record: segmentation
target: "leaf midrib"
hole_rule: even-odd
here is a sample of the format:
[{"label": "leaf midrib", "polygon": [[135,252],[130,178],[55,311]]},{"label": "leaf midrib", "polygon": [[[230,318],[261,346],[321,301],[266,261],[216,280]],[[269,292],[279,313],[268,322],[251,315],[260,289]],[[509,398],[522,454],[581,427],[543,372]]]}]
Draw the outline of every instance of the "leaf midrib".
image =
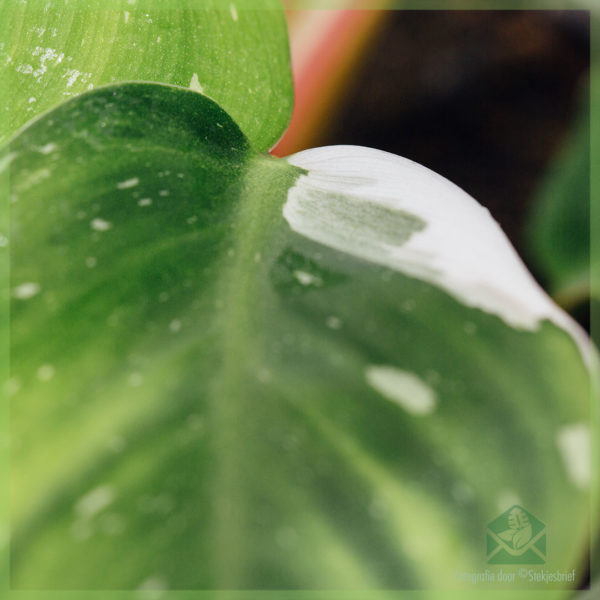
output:
[{"label": "leaf midrib", "polygon": [[[246,523],[244,489],[246,474],[242,463],[248,452],[242,444],[245,416],[251,410],[246,403],[248,396],[244,383],[258,364],[259,357],[264,355],[259,328],[261,304],[265,306],[268,288],[263,284],[269,265],[262,255],[273,239],[275,233],[282,223],[282,207],[287,197],[287,191],[303,171],[280,160],[260,154],[250,160],[240,184],[238,205],[234,210],[230,235],[232,243],[228,249],[225,245],[220,277],[215,287],[216,297],[224,303],[219,318],[222,325],[221,342],[217,354],[221,356],[220,368],[214,374],[210,407],[214,438],[212,451],[215,457],[215,475],[211,490],[214,514],[213,551],[213,589],[239,588],[247,578],[244,569],[245,557],[250,551],[244,544]],[[269,202],[276,197],[278,202]]]}]

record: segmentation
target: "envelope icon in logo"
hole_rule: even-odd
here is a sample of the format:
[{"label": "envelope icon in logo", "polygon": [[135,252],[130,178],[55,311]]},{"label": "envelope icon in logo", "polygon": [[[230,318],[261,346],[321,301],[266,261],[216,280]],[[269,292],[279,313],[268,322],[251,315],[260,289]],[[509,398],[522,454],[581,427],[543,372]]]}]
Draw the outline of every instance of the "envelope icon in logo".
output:
[{"label": "envelope icon in logo", "polygon": [[487,564],[544,564],[546,560],[546,528],[544,524],[522,507],[518,505],[514,505],[505,512],[488,524],[487,535]]}]

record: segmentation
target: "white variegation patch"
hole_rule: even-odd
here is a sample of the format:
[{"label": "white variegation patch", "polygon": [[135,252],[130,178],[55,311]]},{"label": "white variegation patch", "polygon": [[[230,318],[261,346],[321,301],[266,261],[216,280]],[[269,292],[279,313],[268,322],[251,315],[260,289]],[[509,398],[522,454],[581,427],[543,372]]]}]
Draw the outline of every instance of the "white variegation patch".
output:
[{"label": "white variegation patch", "polygon": [[[355,146],[331,146],[304,151],[287,158],[291,164],[307,170],[290,190],[282,213],[293,230],[315,241],[365,260],[377,263],[438,286],[464,304],[498,316],[513,328],[536,330],[544,319],[550,320],[570,333],[588,361],[590,348],[587,336],[571,318],[555,305],[530,274],[505,235],[486,209],[465,192],[443,177],[412,161],[386,152]],[[394,227],[387,226],[391,218],[396,220]]]},{"label": "white variegation patch", "polygon": [[393,366],[387,365],[369,365],[365,372],[365,377],[369,385],[385,398],[398,404],[408,412],[414,415],[424,416],[434,411],[437,403],[437,396],[434,390],[415,374],[401,370]]},{"label": "white variegation patch", "polygon": [[585,489],[589,488],[591,473],[591,460],[590,429],[588,423],[578,423],[564,426],[557,432],[556,439],[558,447],[566,467],[568,476],[575,485],[580,488]]}]

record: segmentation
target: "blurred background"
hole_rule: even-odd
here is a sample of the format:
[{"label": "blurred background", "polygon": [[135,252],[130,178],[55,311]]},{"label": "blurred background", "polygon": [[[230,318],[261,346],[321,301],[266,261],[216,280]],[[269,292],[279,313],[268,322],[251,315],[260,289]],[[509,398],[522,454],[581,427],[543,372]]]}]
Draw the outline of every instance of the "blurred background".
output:
[{"label": "blurred background", "polygon": [[[272,153],[280,157],[314,146],[345,144],[369,146],[413,159],[448,178],[489,208],[540,284],[589,331],[591,305],[597,311],[599,294],[590,285],[589,119],[590,15],[586,10],[459,11],[377,10],[287,10],[297,102],[291,126]],[[350,9],[354,4],[348,0],[338,5]]]}]

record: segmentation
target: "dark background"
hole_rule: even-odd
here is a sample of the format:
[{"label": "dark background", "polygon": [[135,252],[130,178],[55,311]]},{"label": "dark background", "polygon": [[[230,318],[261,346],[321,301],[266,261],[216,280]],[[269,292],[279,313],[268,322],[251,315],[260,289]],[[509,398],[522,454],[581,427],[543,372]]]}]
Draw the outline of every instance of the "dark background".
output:
[{"label": "dark background", "polygon": [[[390,11],[347,87],[345,97],[317,144],[355,144],[382,149],[414,160],[447,177],[489,208],[539,281],[546,286],[544,273],[532,255],[528,229],[528,220],[538,192],[581,113],[587,109],[590,45],[588,11]],[[588,325],[589,303],[569,308],[584,325]]]}]

